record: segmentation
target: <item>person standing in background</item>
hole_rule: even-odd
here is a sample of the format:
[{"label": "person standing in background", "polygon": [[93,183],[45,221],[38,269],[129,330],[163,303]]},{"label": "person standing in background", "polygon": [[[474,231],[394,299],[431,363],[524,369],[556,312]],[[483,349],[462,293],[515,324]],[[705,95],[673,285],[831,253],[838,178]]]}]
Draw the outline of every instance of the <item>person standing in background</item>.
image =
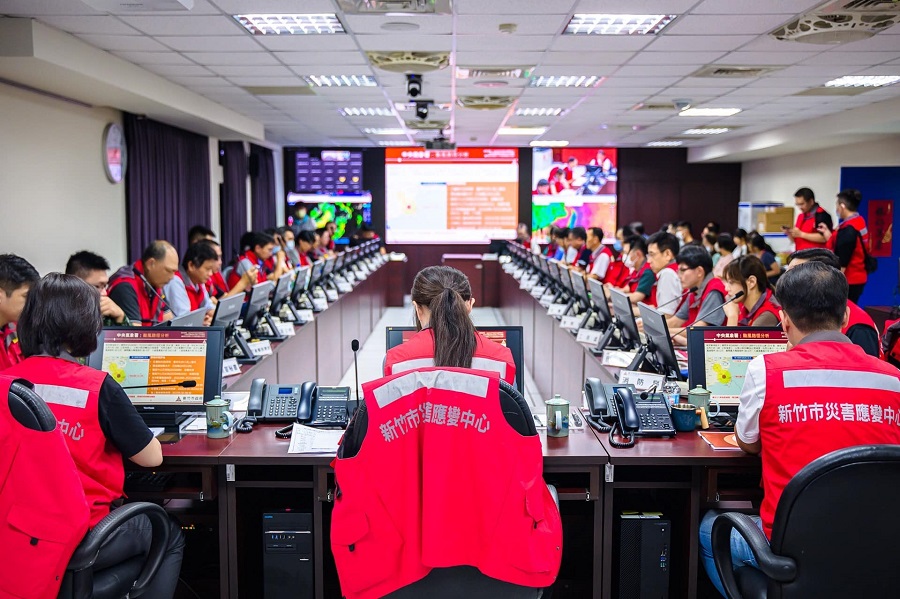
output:
[{"label": "person standing in background", "polygon": [[865,262],[869,240],[866,223],[858,211],[862,198],[861,193],[854,189],[845,189],[837,194],[836,212],[840,221],[836,231],[832,232],[824,223],[819,224],[817,229],[826,240],[826,247],[836,254],[849,285],[849,300],[857,304],[868,278]]}]

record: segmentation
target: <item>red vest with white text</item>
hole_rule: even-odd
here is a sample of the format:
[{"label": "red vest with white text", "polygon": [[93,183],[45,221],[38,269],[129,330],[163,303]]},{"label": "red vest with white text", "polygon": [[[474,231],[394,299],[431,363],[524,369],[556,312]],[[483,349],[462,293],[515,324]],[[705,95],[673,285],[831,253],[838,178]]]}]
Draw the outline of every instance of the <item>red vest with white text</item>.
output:
[{"label": "red vest with white text", "polygon": [[344,597],[351,599],[379,598],[424,578],[432,569],[471,565],[490,578],[536,588],[552,585],[558,573],[563,548],[560,514],[542,477],[542,450],[540,436],[522,436],[508,424],[500,407],[498,374],[463,369],[431,368],[391,376],[362,385],[368,413],[368,432],[356,457],[334,460],[337,493],[331,527],[331,545]]},{"label": "red vest with white text", "polygon": [[[650,296],[646,304],[653,307],[657,307],[657,293],[658,283],[655,283],[651,290]],[[677,273],[678,268],[677,263],[673,261],[665,267]],[[658,282],[659,276],[659,272],[656,277]],[[673,302],[676,300],[672,300]]]},{"label": "red vest with white text", "polygon": [[[820,206],[816,204],[816,208],[807,214],[801,213],[797,216],[795,227],[805,233],[817,233],[816,224],[816,215],[824,213],[826,211]],[[801,238],[795,238],[795,247],[796,251],[812,248],[824,248],[827,244],[809,241]]]},{"label": "red vest with white text", "polygon": [[844,271],[849,285],[866,284],[868,276],[865,267],[865,256],[863,244],[868,247],[869,241],[869,237],[865,221],[860,215],[856,215],[840,224],[828,241],[827,245],[828,249],[835,251],[838,233],[842,229],[846,227],[853,227],[859,234],[849,263]]},{"label": "red vest with white text", "polygon": [[759,420],[764,498],[760,511],[764,532],[770,538],[776,507],[785,486],[796,473],[810,462],[830,452],[850,446],[876,444],[900,444],[900,370],[867,354],[844,337],[842,341],[811,341],[799,344],[790,350],[764,356],[766,372],[766,392]]},{"label": "red vest with white text", "polygon": [[10,375],[23,378],[34,383],[36,392],[42,397],[57,418],[58,426],[64,437],[79,474],[90,509],[90,525],[94,526],[110,512],[110,503],[123,496],[124,475],[123,458],[104,435],[100,426],[98,412],[100,389],[107,373],[63,359],[44,356],[32,356],[8,371]]},{"label": "red vest with white text", "polygon": [[141,326],[151,326],[159,323],[167,307],[160,299],[163,293],[161,288],[154,289],[155,294],[149,289],[149,283],[144,283],[144,269],[142,261],[138,260],[131,266],[121,267],[109,280],[108,294],[118,285],[129,285],[134,288],[140,310]]},{"label": "red vest with white text", "polygon": [[702,306],[707,297],[714,291],[718,291],[722,296],[723,300],[727,295],[723,281],[717,277],[713,277],[707,283],[699,299],[694,302],[693,294],[689,294],[680,302],[679,307],[686,301],[690,301],[689,308],[688,318],[684,325],[685,327],[690,326],[695,322]]},{"label": "red vest with white text", "polygon": [[[862,325],[870,327],[875,330],[877,336],[880,340],[881,336],[875,323],[871,316],[856,304],[848,299],[847,306],[850,311],[847,326],[841,332],[846,335],[851,327],[858,325]],[[885,359],[883,348],[879,346],[879,351],[881,359]],[[888,326],[886,322],[886,328]]]},{"label": "red vest with white text", "polygon": [[[434,334],[432,329],[423,329],[402,344],[388,350],[385,360],[384,369],[385,376],[422,368],[434,367]],[[476,349],[472,359],[471,369],[498,372],[503,379],[514,386],[516,370],[514,361],[510,350],[506,347],[485,337],[481,334],[476,334]]]},{"label": "red vest with white text", "polygon": [[0,598],[52,599],[56,597],[69,559],[88,530],[89,511],[77,472],[59,428],[46,432],[29,429],[21,425],[11,414],[7,400],[11,384],[16,377],[1,375],[0,381],[0,492]]}]

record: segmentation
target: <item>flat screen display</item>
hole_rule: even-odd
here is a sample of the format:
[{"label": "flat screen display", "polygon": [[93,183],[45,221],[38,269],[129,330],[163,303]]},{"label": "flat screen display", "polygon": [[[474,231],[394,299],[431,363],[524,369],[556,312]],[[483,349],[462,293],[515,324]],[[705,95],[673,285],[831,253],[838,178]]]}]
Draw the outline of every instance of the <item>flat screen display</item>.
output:
[{"label": "flat screen display", "polygon": [[605,241],[612,242],[616,228],[617,194],[617,148],[533,148],[532,194],[532,227],[534,231],[545,230],[549,236],[549,227],[601,227],[605,234]]},{"label": "flat screen display", "polygon": [[517,148],[458,148],[454,150],[428,150],[420,148],[386,148],[385,168],[386,188],[386,243],[457,243],[487,244],[493,239],[515,239],[518,220],[518,183],[519,179],[518,152]]},{"label": "flat screen display", "polygon": [[295,193],[287,193],[287,223],[289,227],[304,217],[303,212],[310,217],[316,229],[324,227],[328,222],[335,222],[336,228],[333,238],[337,243],[347,243],[362,225],[372,225],[372,198],[370,192],[364,192],[357,194],[334,194],[330,195]]},{"label": "flat screen display", "polygon": [[362,151],[336,149],[315,151],[307,149],[297,149],[294,156],[295,168],[295,182],[294,191],[301,193],[342,193],[359,194],[363,189],[363,181],[362,177],[363,165]]}]

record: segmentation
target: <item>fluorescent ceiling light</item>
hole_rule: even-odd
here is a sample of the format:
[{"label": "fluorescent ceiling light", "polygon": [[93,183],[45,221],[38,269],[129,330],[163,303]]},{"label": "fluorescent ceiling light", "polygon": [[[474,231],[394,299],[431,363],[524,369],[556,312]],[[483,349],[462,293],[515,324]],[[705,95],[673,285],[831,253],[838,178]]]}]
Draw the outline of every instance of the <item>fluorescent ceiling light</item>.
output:
[{"label": "fluorescent ceiling light", "polygon": [[374,77],[367,75],[308,75],[301,78],[311,87],[373,87],[377,85]]},{"label": "fluorescent ceiling light", "polygon": [[559,116],[563,110],[562,108],[518,108],[515,112],[515,116]]},{"label": "fluorescent ceiling light", "polygon": [[708,127],[704,128],[695,128],[686,130],[681,134],[686,135],[715,135],[725,133],[731,130],[730,128],[724,127]]},{"label": "fluorescent ceiling light", "polygon": [[740,112],[743,109],[735,108],[688,108],[679,112],[679,116],[694,117],[723,117],[732,116]]},{"label": "fluorescent ceiling light", "polygon": [[878,87],[895,84],[900,80],[900,76],[847,76],[829,81],[824,85],[827,87]]},{"label": "fluorescent ceiling light", "polygon": [[364,134],[373,135],[406,135],[406,130],[402,128],[367,128],[363,129]]},{"label": "fluorescent ceiling light", "polygon": [[675,140],[669,141],[655,141],[647,143],[647,147],[674,147],[681,146],[683,142]]},{"label": "fluorescent ceiling light", "polygon": [[573,35],[653,35],[658,33],[675,19],[677,15],[600,14],[575,14],[567,26],[564,34]]},{"label": "fluorescent ceiling light", "polygon": [[546,127],[521,127],[508,126],[502,127],[498,130],[498,135],[510,135],[533,136],[543,135],[547,129]]},{"label": "fluorescent ceiling light", "polygon": [[530,142],[530,147],[565,147],[569,145],[569,141],[561,140],[544,140],[540,141],[534,141]]},{"label": "fluorescent ceiling light", "polygon": [[244,28],[254,35],[302,35],[333,34],[346,33],[336,14],[255,14],[233,15],[234,19],[238,21]]},{"label": "fluorescent ceiling light", "polygon": [[377,142],[379,146],[388,147],[422,147],[411,143],[406,140],[382,140]]},{"label": "fluorescent ceiling light", "polygon": [[343,116],[393,116],[393,112],[390,108],[374,107],[343,107],[340,111]]},{"label": "fluorescent ceiling light", "polygon": [[595,87],[601,83],[605,78],[596,76],[538,76],[531,79],[531,87],[571,87],[582,88]]}]

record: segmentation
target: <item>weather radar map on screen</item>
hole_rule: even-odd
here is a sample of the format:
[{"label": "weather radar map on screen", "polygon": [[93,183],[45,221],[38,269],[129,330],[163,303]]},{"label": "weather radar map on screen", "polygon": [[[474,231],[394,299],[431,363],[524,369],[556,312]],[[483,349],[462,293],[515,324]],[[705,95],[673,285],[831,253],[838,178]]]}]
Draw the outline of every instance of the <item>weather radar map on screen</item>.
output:
[{"label": "weather radar map on screen", "polygon": [[368,191],[360,194],[335,194],[331,195],[288,193],[287,197],[288,211],[287,224],[291,227],[295,222],[298,208],[303,207],[317,229],[323,227],[330,222],[334,222],[336,226],[334,237],[337,240],[346,239],[353,235],[363,224],[370,225],[372,221],[371,210],[371,195]]},{"label": "weather radar map on screen", "polygon": [[536,231],[553,227],[601,227],[609,240],[613,237],[616,229],[617,191],[617,148],[533,148],[532,200],[532,228]]},{"label": "weather radar map on screen", "polygon": [[386,196],[386,242],[391,243],[487,243],[493,239],[511,239],[515,237],[518,220],[518,150],[514,148],[460,148],[453,150],[430,150],[413,148],[387,148],[385,160]]}]

